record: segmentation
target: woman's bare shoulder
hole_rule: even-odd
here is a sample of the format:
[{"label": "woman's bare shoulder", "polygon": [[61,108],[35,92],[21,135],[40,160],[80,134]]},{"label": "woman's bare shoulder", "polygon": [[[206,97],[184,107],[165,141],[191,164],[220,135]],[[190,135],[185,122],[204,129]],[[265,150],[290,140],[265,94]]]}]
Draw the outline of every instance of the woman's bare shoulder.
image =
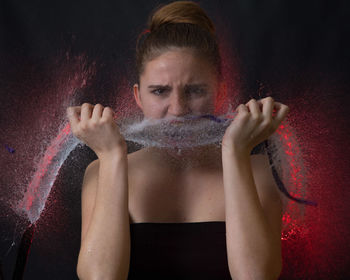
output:
[{"label": "woman's bare shoulder", "polygon": [[[143,160],[145,156],[142,150],[140,150],[127,154],[128,162],[134,163],[139,161]],[[94,160],[88,164],[87,168],[92,169],[94,169],[99,166],[100,161],[98,157],[96,160]]]},{"label": "woman's bare shoulder", "polygon": [[[137,165],[141,165],[148,160],[145,158],[145,154],[140,150],[137,151],[132,153],[130,153],[127,155],[128,163],[128,167],[131,168],[137,167]],[[93,173],[97,173],[99,169],[100,160],[97,158],[88,164],[85,170],[87,170],[84,172]]]},{"label": "woman's bare shoulder", "polygon": [[[132,167],[137,163],[141,163],[144,157],[141,155],[140,150],[135,152],[127,154],[128,163],[128,167]],[[92,173],[96,175],[98,174],[99,167],[100,163],[100,159],[98,158],[88,164],[85,170],[86,170],[85,173]]]},{"label": "woman's bare shoulder", "polygon": [[140,174],[140,172],[143,172],[149,168],[152,163],[149,153],[146,152],[142,149],[137,151],[130,153],[127,155],[128,159],[128,167],[129,173],[138,174]]},{"label": "woman's bare shoulder", "polygon": [[129,167],[130,165],[132,166],[138,163],[145,161],[145,157],[148,155],[143,151],[145,150],[141,149],[134,152],[130,153],[127,155],[128,159],[128,163]]},{"label": "woman's bare shoulder", "polygon": [[167,166],[158,160],[156,158],[152,153],[152,152],[146,149],[142,149],[135,152],[128,154],[128,170],[130,182],[137,182],[137,184],[141,183],[152,182],[155,180],[153,179],[160,177],[160,174],[164,175],[168,169]]},{"label": "woman's bare shoulder", "polygon": [[[139,168],[142,166],[145,168],[150,165],[153,161],[152,154],[145,149],[141,149],[134,152],[128,154],[128,167],[132,167],[131,168],[135,167]],[[147,165],[144,164],[148,163],[147,164]]]}]

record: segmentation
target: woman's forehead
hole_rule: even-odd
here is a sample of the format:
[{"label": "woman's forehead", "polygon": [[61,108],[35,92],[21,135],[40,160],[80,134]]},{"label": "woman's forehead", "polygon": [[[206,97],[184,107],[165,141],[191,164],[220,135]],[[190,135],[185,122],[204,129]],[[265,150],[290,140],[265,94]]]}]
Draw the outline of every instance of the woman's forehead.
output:
[{"label": "woman's forehead", "polygon": [[141,77],[146,80],[150,80],[159,83],[168,83],[171,81],[175,81],[191,83],[203,83],[205,80],[208,84],[215,76],[213,72],[213,68],[207,60],[197,55],[190,51],[169,51],[146,63],[145,71]]}]

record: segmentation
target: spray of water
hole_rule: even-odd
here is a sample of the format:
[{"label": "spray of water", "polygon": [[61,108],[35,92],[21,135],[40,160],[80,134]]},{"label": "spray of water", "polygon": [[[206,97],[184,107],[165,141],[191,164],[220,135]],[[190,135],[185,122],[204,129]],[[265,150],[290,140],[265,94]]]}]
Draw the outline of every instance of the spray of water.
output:
[{"label": "spray of water", "polygon": [[[145,146],[149,146],[183,148],[188,148],[216,143],[220,142],[225,131],[231,120],[227,116],[217,117],[210,115],[192,116],[167,118],[158,120],[154,120],[146,119],[140,122],[136,121],[131,118],[126,118],[122,120],[116,120],[125,139]],[[16,211],[23,215],[24,214],[32,224],[38,220],[45,205],[60,168],[71,152],[75,149],[77,145],[85,145],[82,141],[75,137],[71,132],[70,125],[66,122],[59,130],[58,134],[51,142],[37,166],[38,166],[24,195],[22,200],[18,202],[15,207]]]},{"label": "spray of water", "polygon": [[38,167],[33,175],[32,179],[21,201],[19,201],[15,208],[20,214],[25,214],[30,222],[33,224],[39,219],[41,213],[45,206],[48,197],[61,167],[71,152],[81,141],[74,136],[70,131],[70,127],[67,123],[64,128],[59,130],[60,132],[58,136],[53,140],[38,164]]},{"label": "spray of water", "polygon": [[130,123],[130,121],[124,121],[119,124],[121,133],[124,136],[125,140],[135,142],[144,146],[154,146],[162,148],[179,148],[181,149],[220,143],[227,127],[228,127],[232,120],[225,115],[218,117],[211,115],[192,116],[180,117],[169,117],[162,119],[145,119],[140,122],[136,121]]},{"label": "spray of water", "polygon": [[[190,115],[182,117],[169,117],[161,119],[149,119],[137,120],[130,118],[117,119],[116,121],[125,140],[140,144],[145,147],[150,147],[150,146],[163,148],[188,149],[200,146],[215,144],[220,145],[224,134],[234,117],[234,113],[230,112],[220,116],[206,115]],[[77,145],[86,145],[71,133],[69,124],[65,123],[60,129],[57,136],[51,143],[38,165],[38,167],[22,199],[16,206],[17,211],[24,213],[30,222],[34,223],[38,220],[45,205],[60,168],[67,158]],[[282,144],[283,139],[276,134],[274,137],[270,137],[269,141],[273,158],[274,164],[278,169],[278,173],[285,183],[292,175],[286,173],[288,164],[281,164]],[[302,173],[300,178],[304,178]]]}]

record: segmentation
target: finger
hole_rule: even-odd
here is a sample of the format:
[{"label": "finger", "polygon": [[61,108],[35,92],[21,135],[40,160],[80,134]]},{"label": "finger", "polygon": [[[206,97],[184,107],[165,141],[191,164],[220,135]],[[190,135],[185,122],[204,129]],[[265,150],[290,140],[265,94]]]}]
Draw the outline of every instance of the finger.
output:
[{"label": "finger", "polygon": [[113,119],[114,113],[114,111],[109,107],[105,107],[102,114],[102,119],[106,120],[107,119]]},{"label": "finger", "polygon": [[237,106],[236,111],[239,113],[237,114],[244,113],[249,113],[248,107],[244,104],[239,104],[241,105]]},{"label": "finger", "polygon": [[100,120],[102,117],[102,115],[104,107],[100,104],[96,104],[93,109],[92,115],[92,119],[96,121]]},{"label": "finger", "polygon": [[77,126],[79,122],[80,112],[80,106],[71,106],[73,107],[68,107],[66,113],[67,111],[67,116],[71,125],[71,127],[72,129],[76,127]]},{"label": "finger", "polygon": [[274,118],[276,125],[276,127],[280,124],[289,112],[290,110],[288,106],[284,104],[277,102],[275,102],[276,114],[275,118]]},{"label": "finger", "polygon": [[81,121],[86,121],[90,119],[91,118],[92,110],[93,106],[91,104],[87,103],[83,103],[81,107]]},{"label": "finger", "polygon": [[274,106],[274,102],[275,103],[272,97],[266,97],[265,99],[259,100],[262,105],[262,113],[264,117],[264,118],[267,122],[271,122],[272,118],[272,114]]},{"label": "finger", "polygon": [[248,108],[250,112],[254,118],[258,118],[260,116],[261,112],[259,106],[259,105],[255,99],[251,99],[247,104],[246,102],[246,105]]},{"label": "finger", "polygon": [[79,115],[80,117],[81,106],[69,106],[71,107],[67,107],[66,112],[67,117],[69,118],[73,115]]}]

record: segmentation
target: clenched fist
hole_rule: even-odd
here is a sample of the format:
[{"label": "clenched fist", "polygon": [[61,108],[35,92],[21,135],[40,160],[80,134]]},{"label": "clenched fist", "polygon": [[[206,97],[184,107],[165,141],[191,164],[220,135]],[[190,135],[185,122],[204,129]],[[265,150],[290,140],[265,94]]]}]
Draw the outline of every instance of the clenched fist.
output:
[{"label": "clenched fist", "polygon": [[243,152],[249,155],[252,149],[257,145],[265,140],[276,131],[289,112],[289,108],[287,105],[277,102],[271,97],[267,97],[260,100],[251,99],[248,103],[238,105],[237,110],[238,114],[226,130],[222,142],[223,153],[232,150]]},{"label": "clenched fist", "polygon": [[126,150],[126,143],[123,137],[120,133],[119,128],[114,119],[114,111],[109,107],[104,107],[100,104],[93,105],[88,103],[84,103],[80,106],[67,107],[67,114],[71,127],[72,133],[79,139],[89,146],[96,154],[98,158],[111,156],[117,153],[124,153]]}]

